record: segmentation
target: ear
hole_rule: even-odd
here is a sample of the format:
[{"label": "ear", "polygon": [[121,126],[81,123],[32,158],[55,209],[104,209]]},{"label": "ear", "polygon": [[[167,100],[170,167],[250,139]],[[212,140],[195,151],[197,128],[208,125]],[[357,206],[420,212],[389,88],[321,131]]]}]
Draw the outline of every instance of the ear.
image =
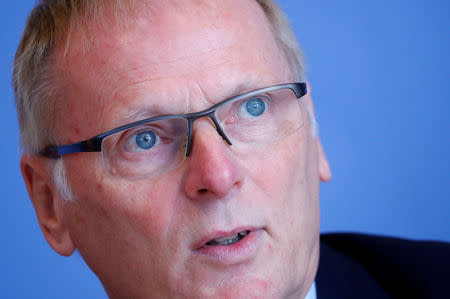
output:
[{"label": "ear", "polygon": [[[315,137],[317,144],[318,156],[319,170],[319,174],[321,181],[326,182],[330,181],[332,176],[329,164],[323,149],[319,136]],[[314,106],[313,103],[311,95],[311,87],[308,81],[307,83],[307,87],[308,93],[305,98],[306,98],[306,104],[309,106],[314,118],[315,118]]]},{"label": "ear", "polygon": [[50,246],[57,252],[64,256],[69,256],[75,251],[75,246],[70,236],[69,232],[64,225],[61,210],[61,199],[53,183],[53,177],[48,168],[48,163],[47,158],[33,156],[24,154],[21,158],[20,165],[22,173],[29,195],[34,206],[38,221],[45,238]]}]

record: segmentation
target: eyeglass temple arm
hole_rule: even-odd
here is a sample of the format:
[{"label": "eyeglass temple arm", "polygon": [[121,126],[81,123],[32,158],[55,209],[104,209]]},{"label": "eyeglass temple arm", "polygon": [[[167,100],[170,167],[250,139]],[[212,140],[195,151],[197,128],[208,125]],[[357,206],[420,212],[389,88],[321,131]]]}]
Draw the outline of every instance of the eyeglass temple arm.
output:
[{"label": "eyeglass temple arm", "polygon": [[[48,146],[43,150],[39,154],[46,157],[56,159],[64,155],[73,153],[86,152],[101,152],[101,147],[102,141],[105,136],[102,134],[87,140],[67,145],[59,146]],[[189,156],[191,149],[191,143],[192,129],[193,121],[199,117],[203,117],[205,116],[210,117],[216,127],[216,129],[221,137],[230,145],[232,144],[220,126],[214,115],[214,110],[204,115],[200,115],[188,118],[189,124],[189,130],[188,135],[186,156]],[[307,87],[306,83],[291,83],[282,85],[286,87],[292,89],[298,98],[304,96],[307,92]]]},{"label": "eyeglass temple arm", "polygon": [[291,83],[293,84],[288,84],[291,89],[295,94],[297,98],[301,98],[302,96],[306,95],[308,91],[307,90],[307,84],[305,83]]},{"label": "eyeglass temple arm", "polygon": [[101,147],[102,139],[94,137],[94,138],[75,143],[67,145],[59,146],[48,146],[43,150],[39,154],[46,157],[56,159],[64,155],[73,153],[86,152],[101,152]]}]

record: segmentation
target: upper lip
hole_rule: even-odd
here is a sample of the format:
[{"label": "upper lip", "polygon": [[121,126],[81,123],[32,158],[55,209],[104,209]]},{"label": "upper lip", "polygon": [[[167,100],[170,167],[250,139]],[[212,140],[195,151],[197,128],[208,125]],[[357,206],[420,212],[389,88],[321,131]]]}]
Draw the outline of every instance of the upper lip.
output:
[{"label": "upper lip", "polygon": [[246,231],[253,232],[261,228],[259,228],[252,226],[241,226],[231,230],[227,231],[223,230],[215,230],[205,235],[196,242],[194,243],[193,248],[194,250],[202,248],[208,242],[214,239],[221,238],[222,238],[236,234],[240,232]]}]

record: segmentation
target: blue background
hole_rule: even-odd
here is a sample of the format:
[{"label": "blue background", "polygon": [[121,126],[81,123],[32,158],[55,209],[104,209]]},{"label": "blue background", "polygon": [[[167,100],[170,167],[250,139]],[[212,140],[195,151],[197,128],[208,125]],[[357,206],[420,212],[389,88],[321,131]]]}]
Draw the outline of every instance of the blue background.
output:
[{"label": "blue background", "polygon": [[[322,231],[357,231],[412,238],[450,240],[450,141],[449,137],[450,87],[450,1],[420,1],[403,0],[353,1],[310,1],[287,0],[279,2],[291,18],[291,22],[305,52],[321,136],[334,176],[330,183],[321,185]],[[3,204],[0,226],[2,239],[0,297],[8,298],[106,298],[105,294],[97,278],[91,273],[78,254],[68,258],[61,257],[52,251],[43,238],[20,175],[19,166],[18,130],[10,79],[14,53],[28,13],[35,1],[3,1],[1,13],[0,86],[2,105],[0,120],[4,135],[0,152],[5,167],[0,176]]]}]

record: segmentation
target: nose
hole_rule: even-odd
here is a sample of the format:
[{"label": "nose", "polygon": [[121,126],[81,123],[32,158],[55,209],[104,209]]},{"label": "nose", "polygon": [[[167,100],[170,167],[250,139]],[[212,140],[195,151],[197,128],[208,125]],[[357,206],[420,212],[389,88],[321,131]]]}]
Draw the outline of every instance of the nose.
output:
[{"label": "nose", "polygon": [[242,181],[242,177],[237,162],[230,151],[228,145],[215,129],[210,119],[204,118],[196,121],[194,125],[192,140],[192,147],[187,161],[187,170],[185,184],[185,191],[189,198],[194,199],[217,199],[224,198],[231,192],[233,188],[238,188]]}]

